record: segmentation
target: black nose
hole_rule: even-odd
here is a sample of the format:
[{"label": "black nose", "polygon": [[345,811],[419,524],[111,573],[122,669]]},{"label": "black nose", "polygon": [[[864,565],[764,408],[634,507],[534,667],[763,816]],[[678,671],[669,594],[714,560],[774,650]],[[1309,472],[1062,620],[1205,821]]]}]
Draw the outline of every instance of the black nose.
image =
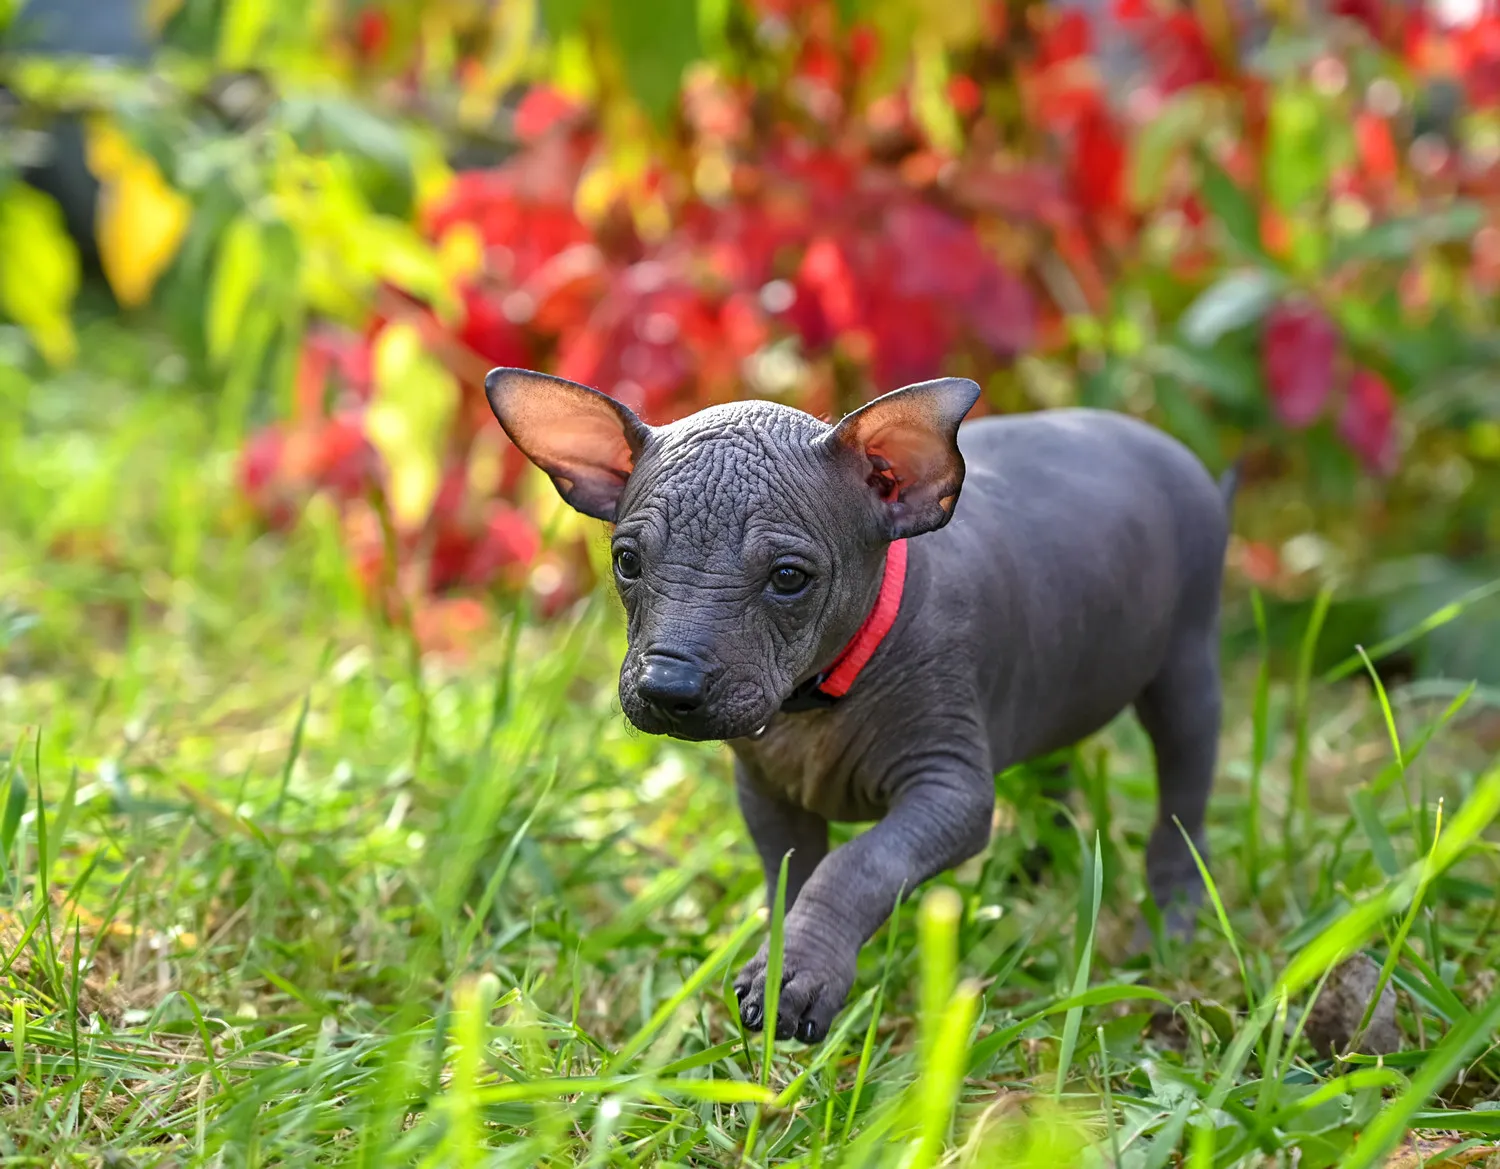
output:
[{"label": "black nose", "polygon": [[691,663],[680,659],[654,656],[647,660],[635,687],[640,698],[663,713],[674,716],[686,716],[694,714],[703,706],[706,692],[706,678],[703,671]]}]

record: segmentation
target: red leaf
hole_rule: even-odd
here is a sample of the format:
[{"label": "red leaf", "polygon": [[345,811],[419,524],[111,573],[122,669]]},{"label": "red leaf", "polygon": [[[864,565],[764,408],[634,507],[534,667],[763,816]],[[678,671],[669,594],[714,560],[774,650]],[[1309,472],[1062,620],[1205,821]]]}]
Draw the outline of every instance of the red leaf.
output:
[{"label": "red leaf", "polygon": [[1365,112],[1357,115],[1355,127],[1358,152],[1365,172],[1370,178],[1383,181],[1395,178],[1399,165],[1395,143],[1388,122],[1373,113]]},{"label": "red leaf", "polygon": [[1470,100],[1476,107],[1483,108],[1500,105],[1500,17],[1490,11],[1475,23],[1457,34],[1456,40],[1464,83]]},{"label": "red leaf", "polygon": [[1330,11],[1334,14],[1360,23],[1377,39],[1381,38],[1384,25],[1384,6],[1381,0],[1331,0]]},{"label": "red leaf", "polygon": [[1367,368],[1359,367],[1352,375],[1338,424],[1338,434],[1372,473],[1385,476],[1394,472],[1399,456],[1395,431],[1396,401],[1388,386],[1380,376]]},{"label": "red leaf", "polygon": [[1088,20],[1080,10],[1069,10],[1054,19],[1050,27],[1043,33],[1036,55],[1038,64],[1045,68],[1086,56],[1091,52],[1091,36]]},{"label": "red leaf", "polygon": [[465,322],[458,334],[459,340],[468,348],[495,366],[526,367],[530,362],[529,349],[523,331],[507,317],[500,298],[469,286],[462,291],[466,313]]},{"label": "red leaf", "polygon": [[381,55],[389,43],[391,30],[390,19],[386,13],[376,8],[366,7],[358,16],[355,28],[355,41],[360,57],[367,61],[373,60]]},{"label": "red leaf", "polygon": [[849,44],[851,60],[857,72],[863,73],[870,69],[878,58],[881,49],[879,34],[870,24],[861,22],[851,30]]},{"label": "red leaf", "polygon": [[752,354],[764,345],[768,337],[768,331],[763,310],[757,296],[747,291],[733,294],[725,303],[720,312],[720,319],[729,352],[737,359],[742,359]]},{"label": "red leaf", "polygon": [[992,263],[983,251],[971,225],[927,203],[910,199],[889,209],[885,220],[887,240],[896,254],[889,268],[894,285],[903,295],[970,297]]},{"label": "red leaf", "polygon": [[1218,79],[1221,71],[1196,16],[1180,11],[1165,20],[1151,50],[1156,63],[1158,88],[1166,96],[1179,90]]},{"label": "red leaf", "polygon": [[1076,196],[1086,209],[1096,213],[1112,211],[1121,205],[1126,162],[1126,150],[1113,119],[1101,109],[1093,108],[1083,115],[1075,131],[1070,168],[1070,173]]},{"label": "red leaf", "polygon": [[975,337],[1000,356],[1011,356],[1024,350],[1032,344],[1036,325],[1036,306],[1030,291],[1020,279],[995,264],[985,274],[968,303],[969,326]]},{"label": "red leaf", "polygon": [[239,471],[240,485],[246,495],[255,498],[262,494],[269,486],[281,468],[285,443],[285,437],[280,427],[274,425],[265,428],[252,435],[241,452]]},{"label": "red leaf", "polygon": [[1274,545],[1263,542],[1248,541],[1240,548],[1239,569],[1252,584],[1264,588],[1275,583],[1282,576],[1282,567],[1279,549]]},{"label": "red leaf", "polygon": [[861,317],[859,290],[848,260],[839,244],[827,236],[819,236],[807,249],[798,273],[798,285],[806,290],[815,298],[829,329],[836,334],[856,327]]},{"label": "red leaf", "polygon": [[1266,316],[1263,328],[1263,370],[1273,407],[1284,424],[1295,429],[1307,428],[1321,415],[1332,387],[1338,339],[1336,328],[1317,307],[1309,304],[1283,303],[1273,308]]},{"label": "red leaf", "polygon": [[514,126],[517,136],[524,142],[535,141],[557,126],[570,120],[581,111],[578,105],[548,85],[536,85],[529,90],[516,108]]},{"label": "red leaf", "polygon": [[935,377],[953,339],[956,323],[936,300],[881,295],[873,289],[867,327],[874,344],[874,373],[878,384],[886,389]]},{"label": "red leaf", "polygon": [[314,440],[307,472],[314,482],[346,501],[363,495],[375,481],[378,473],[378,456],[369,442],[359,419],[352,416],[343,416],[329,421],[319,429]]},{"label": "red leaf", "polygon": [[412,615],[413,632],[422,651],[461,660],[466,659],[480,640],[479,636],[489,624],[489,612],[481,602],[473,598],[453,597],[420,604],[414,607]]},{"label": "red leaf", "polygon": [[529,566],[535,559],[541,548],[540,537],[535,526],[525,514],[503,503],[497,503],[463,570],[463,581],[478,586],[488,585],[504,572]]},{"label": "red leaf", "polygon": [[978,83],[966,75],[958,74],[950,79],[948,86],[948,99],[958,114],[963,117],[969,117],[979,112],[983,103],[983,92]]}]

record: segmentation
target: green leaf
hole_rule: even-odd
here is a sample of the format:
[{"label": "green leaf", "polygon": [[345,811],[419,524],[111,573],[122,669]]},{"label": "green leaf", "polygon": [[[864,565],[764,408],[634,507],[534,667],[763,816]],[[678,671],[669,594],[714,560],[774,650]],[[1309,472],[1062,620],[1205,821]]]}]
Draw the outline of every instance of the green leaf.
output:
[{"label": "green leaf", "polygon": [[1141,210],[1151,209],[1160,200],[1173,157],[1182,149],[1201,140],[1210,114],[1209,101],[1201,88],[1189,88],[1168,99],[1158,113],[1142,127],[1134,143],[1127,180],[1127,196],[1132,205]]},{"label": "green leaf", "polygon": [[28,804],[29,794],[25,779],[13,757],[11,761],[11,767],[6,796],[0,816],[0,856],[9,856],[22,817]]},{"label": "green leaf", "polygon": [[684,69],[699,56],[698,0],[610,0],[609,15],[613,36],[630,90],[645,111],[658,122],[667,122],[675,109]]},{"label": "green leaf", "polygon": [[1400,868],[1391,839],[1375,806],[1371,791],[1367,788],[1360,788],[1350,793],[1349,799],[1356,819],[1371,844],[1371,852],[1382,872],[1388,878],[1396,876]]},{"label": "green leaf", "polygon": [[1410,1117],[1412,1128],[1452,1131],[1458,1133],[1500,1137],[1500,1110],[1419,1110]]},{"label": "green leaf", "polygon": [[1265,259],[1265,255],[1260,242],[1259,216],[1256,209],[1244,191],[1210,158],[1205,155],[1200,159],[1203,170],[1202,193],[1206,206],[1219,222],[1233,247],[1245,258]]},{"label": "green leaf", "polygon": [[1240,347],[1220,344],[1204,349],[1172,344],[1160,344],[1147,349],[1146,360],[1155,371],[1189,388],[1200,388],[1222,405],[1238,411],[1259,411],[1264,404],[1259,371],[1253,356]]},{"label": "green leaf", "polygon": [[69,314],[79,285],[80,273],[78,253],[66,230],[61,210],[50,197],[23,182],[12,182],[0,196],[0,310],[25,329],[42,355],[51,365],[67,365],[76,353],[76,339]]},{"label": "green leaf", "polygon": [[[1479,1048],[1492,1040],[1492,1033],[1500,1021],[1500,994],[1495,994],[1479,1010],[1453,1029],[1430,1053],[1425,1063],[1412,1077],[1408,1088],[1380,1113],[1361,1135],[1359,1143],[1340,1164],[1342,1169],[1364,1169],[1377,1164],[1395,1147],[1420,1115],[1423,1126],[1428,1123],[1421,1110],[1458,1072]],[[1473,1132],[1477,1130],[1459,1123],[1443,1123],[1441,1127]]]},{"label": "green leaf", "polygon": [[1205,348],[1213,345],[1225,334],[1259,320],[1281,292],[1285,284],[1275,274],[1261,269],[1249,269],[1228,273],[1202,293],[1185,312],[1179,324],[1180,333],[1192,346]]},{"label": "green leaf", "polygon": [[580,30],[587,5],[587,0],[541,0],[540,7],[543,26],[549,34],[555,37],[576,33]]},{"label": "green leaf", "polygon": [[1485,214],[1479,203],[1459,201],[1427,214],[1399,217],[1372,226],[1358,234],[1340,238],[1333,250],[1333,266],[1360,260],[1405,260],[1420,248],[1427,245],[1470,241],[1484,224]]},{"label": "green leaf", "polygon": [[1482,777],[1433,848],[1429,856],[1391,880],[1379,891],[1352,907],[1330,923],[1300,950],[1279,977],[1277,987],[1290,996],[1297,993],[1365,944],[1387,918],[1406,909],[1420,888],[1458,861],[1500,813],[1500,767]]},{"label": "green leaf", "polygon": [[261,230],[256,221],[248,215],[242,215],[232,222],[225,233],[220,247],[211,288],[206,323],[206,344],[210,360],[216,365],[222,365],[232,350],[248,304],[260,285],[264,250]]},{"label": "green leaf", "polygon": [[239,68],[252,64],[272,15],[270,0],[226,0],[220,22],[218,53],[219,64],[227,68]]},{"label": "green leaf", "polygon": [[404,219],[410,210],[415,188],[415,167],[407,141],[395,124],[374,114],[353,102],[329,96],[286,100],[281,107],[284,124],[300,148],[314,155],[337,153],[349,164],[357,186],[377,213]]},{"label": "green leaf", "polygon": [[1326,191],[1329,163],[1325,113],[1317,99],[1309,90],[1288,86],[1275,92],[1268,115],[1264,176],[1267,195],[1278,208],[1289,212],[1308,201],[1323,195]]}]

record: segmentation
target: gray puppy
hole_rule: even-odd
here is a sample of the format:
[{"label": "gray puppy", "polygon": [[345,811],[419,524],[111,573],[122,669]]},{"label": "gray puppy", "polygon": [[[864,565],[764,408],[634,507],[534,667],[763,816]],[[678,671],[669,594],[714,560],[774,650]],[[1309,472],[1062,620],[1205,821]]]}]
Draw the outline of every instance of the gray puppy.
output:
[{"label": "gray puppy", "polygon": [[[1155,748],[1159,787],[1158,821],[1147,848],[1148,887],[1177,929],[1189,927],[1202,884],[1175,817],[1200,848],[1221,719],[1217,629],[1229,496],[1176,440],[1123,414],[1073,409],[961,423],[980,392],[972,380],[949,378],[912,385],[872,401],[833,426],[785,405],[756,401],[715,406],[655,429],[610,397],[568,381],[520,369],[494,369],[485,382],[490,405],[505,431],[578,511],[612,523],[613,570],[629,628],[619,690],[624,713],[640,730],[692,740],[728,740],[736,759],[737,795],[771,888],[790,851],[778,1035],[812,1042],[824,1037],[854,981],[858,953],[903,894],[987,847],[997,771],[1081,740],[1133,705]],[[758,1030],[764,1017],[765,948],[736,979],[743,1024]],[[878,820],[870,830],[830,853],[828,822]]]}]

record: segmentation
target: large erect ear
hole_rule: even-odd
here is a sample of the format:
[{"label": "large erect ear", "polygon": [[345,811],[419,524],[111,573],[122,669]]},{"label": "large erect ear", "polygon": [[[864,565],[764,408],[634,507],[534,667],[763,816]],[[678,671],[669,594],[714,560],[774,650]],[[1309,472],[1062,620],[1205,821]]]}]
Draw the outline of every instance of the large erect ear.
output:
[{"label": "large erect ear", "polygon": [[962,378],[945,378],[916,384],[885,394],[843,418],[824,439],[859,456],[865,484],[879,497],[888,517],[891,539],[908,537],[939,529],[950,519],[963,482],[965,465],[956,442],[959,424],[978,399],[980,388],[974,381]]},{"label": "large erect ear", "polygon": [[586,515],[613,523],[620,496],[650,433],[648,428],[630,409],[598,391],[561,378],[516,368],[495,368],[485,379],[486,396],[498,421],[514,444],[549,476],[565,501]]}]

